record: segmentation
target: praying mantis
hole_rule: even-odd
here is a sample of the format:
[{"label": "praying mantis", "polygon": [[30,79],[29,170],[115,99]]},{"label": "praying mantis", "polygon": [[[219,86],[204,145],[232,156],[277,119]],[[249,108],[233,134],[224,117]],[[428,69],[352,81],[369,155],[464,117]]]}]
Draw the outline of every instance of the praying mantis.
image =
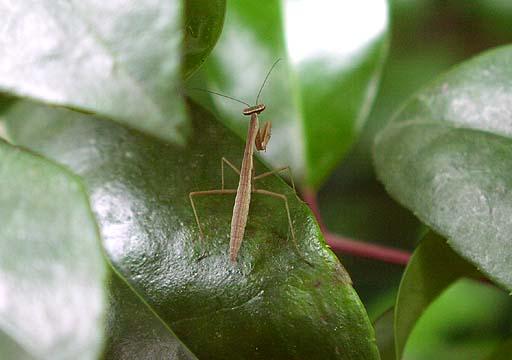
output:
[{"label": "praying mantis", "polygon": [[[232,262],[236,262],[239,251],[243,240],[248,218],[250,204],[252,194],[259,194],[271,196],[282,200],[285,206],[292,240],[297,252],[302,259],[307,262],[299,249],[292,221],[287,197],[282,194],[262,189],[255,188],[255,181],[282,171],[288,170],[294,191],[295,187],[289,166],[283,167],[255,176],[253,156],[255,147],[257,151],[265,151],[271,135],[271,123],[267,121],[261,129],[259,126],[259,120],[258,116],[266,109],[266,105],[258,103],[259,97],[264,86],[271,72],[280,60],[279,58],[272,66],[265,78],[256,98],[256,105],[252,106],[242,101],[219,93],[211,92],[212,93],[218,95],[237,101],[246,105],[248,107],[243,110],[242,114],[250,117],[245,148],[242,162],[240,170],[228,160],[222,156],[221,163],[221,189],[189,192],[189,197],[202,242],[204,251],[205,247],[204,233],[201,225],[199,219],[194,201],[194,196],[225,194],[236,194],[231,223],[229,250],[229,257]],[[235,171],[239,177],[238,189],[224,189],[224,165],[227,165]]]}]

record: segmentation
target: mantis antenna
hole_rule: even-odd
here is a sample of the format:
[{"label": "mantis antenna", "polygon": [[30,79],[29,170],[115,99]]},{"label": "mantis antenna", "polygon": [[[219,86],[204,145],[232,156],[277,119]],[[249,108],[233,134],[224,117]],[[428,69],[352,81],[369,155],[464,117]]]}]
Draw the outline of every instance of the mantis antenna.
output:
[{"label": "mantis antenna", "polygon": [[256,101],[255,104],[258,104],[259,97],[265,85],[268,78],[269,78],[270,74],[274,68],[282,59],[283,58],[279,58],[278,60],[274,62],[274,63],[268,72],[263,82],[257,95]]},{"label": "mantis antenna", "polygon": [[191,90],[201,91],[214,94],[220,96],[236,101],[250,107],[251,105],[245,102],[230,96],[225,95],[220,93],[209,90],[198,88],[191,88]]},{"label": "mantis antenna", "polygon": [[[193,90],[205,92],[217,95],[243,104],[247,106],[247,107],[251,107],[251,105],[243,101],[230,96],[226,95],[213,91],[200,88],[191,88],[191,90]],[[275,61],[266,75],[257,95],[255,105],[258,105],[258,101],[262,91],[270,75],[274,68],[282,59],[283,58],[280,58],[276,61]]]}]

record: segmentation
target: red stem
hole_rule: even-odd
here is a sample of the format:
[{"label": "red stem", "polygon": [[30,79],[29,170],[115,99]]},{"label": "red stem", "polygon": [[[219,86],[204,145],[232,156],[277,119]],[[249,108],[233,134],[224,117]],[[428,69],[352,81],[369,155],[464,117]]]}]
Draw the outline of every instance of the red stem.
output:
[{"label": "red stem", "polygon": [[332,251],[368,258],[382,261],[393,264],[406,265],[410,259],[411,255],[409,252],[394,248],[368,243],[357,241],[334,234],[328,232],[324,232],[327,244],[334,250]]},{"label": "red stem", "polygon": [[316,218],[320,228],[324,235],[327,243],[334,251],[357,256],[378,260],[389,263],[403,265],[407,264],[411,256],[410,252],[394,248],[358,241],[328,232],[323,223],[318,208],[316,194],[315,192],[309,189],[305,189],[302,193],[303,200],[308,204]]}]

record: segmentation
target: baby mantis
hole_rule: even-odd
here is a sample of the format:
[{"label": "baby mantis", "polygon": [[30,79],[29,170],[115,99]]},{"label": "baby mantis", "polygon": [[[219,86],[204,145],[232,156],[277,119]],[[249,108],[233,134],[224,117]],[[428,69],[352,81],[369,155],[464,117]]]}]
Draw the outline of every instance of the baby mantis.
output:
[{"label": "baby mantis", "polygon": [[[255,180],[263,178],[285,170],[289,172],[290,178],[295,192],[295,186],[292,179],[290,167],[286,166],[255,176],[253,159],[254,147],[259,151],[264,151],[269,141],[271,133],[271,122],[265,122],[264,126],[260,129],[258,115],[262,113],[267,107],[263,104],[258,104],[259,96],[271,72],[280,60],[279,58],[272,66],[265,78],[256,98],[256,105],[252,106],[242,101],[228,96],[213,92],[212,93],[234,100],[248,106],[242,111],[243,115],[250,116],[246,144],[240,170],[224,157],[221,160],[221,189],[189,192],[189,197],[203,245],[204,250],[205,246],[204,234],[197,213],[193,198],[194,196],[220,194],[236,194],[231,223],[230,241],[229,248],[229,257],[232,262],[236,262],[237,257],[244,235],[248,217],[250,203],[252,194],[260,194],[272,196],[283,200],[285,206],[292,240],[299,256],[309,264],[304,258],[298,247],[291,218],[288,201],[285,195],[262,189],[256,189],[254,185]],[[239,176],[239,183],[237,189],[224,189],[224,164],[226,164],[234,170]]]}]

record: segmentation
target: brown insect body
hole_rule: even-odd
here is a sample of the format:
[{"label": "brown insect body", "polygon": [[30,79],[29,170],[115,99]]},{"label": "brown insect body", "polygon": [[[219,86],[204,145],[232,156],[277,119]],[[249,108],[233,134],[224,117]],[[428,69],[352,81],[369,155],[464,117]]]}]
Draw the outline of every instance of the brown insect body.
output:
[{"label": "brown insect body", "polygon": [[[252,190],[252,185],[254,180],[253,161],[254,145],[259,129],[258,113],[264,110],[264,104],[263,109],[258,112],[249,112],[251,117],[248,129],[247,139],[242,164],[240,170],[240,178],[235,199],[231,224],[229,253],[231,261],[235,261],[243,239],[246,227]],[[243,114],[246,115],[245,109]]]},{"label": "brown insect body", "polygon": [[[303,256],[299,249],[295,236],[287,198],[285,195],[262,189],[258,189],[254,188],[254,181],[286,170],[289,172],[294,191],[295,189],[289,166],[287,166],[266,172],[254,177],[254,163],[253,159],[254,147],[259,151],[265,151],[271,135],[271,122],[266,122],[262,128],[259,128],[259,122],[258,115],[266,109],[265,104],[258,104],[258,99],[262,89],[270,73],[279,60],[273,64],[261,87],[256,100],[257,105],[252,106],[240,100],[219,93],[211,92],[212,93],[218,95],[246,104],[248,107],[243,110],[243,115],[250,116],[250,120],[247,135],[247,141],[245,147],[242,163],[240,170],[228,160],[224,156],[221,160],[222,185],[221,189],[201,191],[194,191],[189,193],[189,197],[197,225],[204,245],[205,241],[203,232],[193,199],[194,196],[222,194],[236,194],[232,217],[231,226],[229,252],[230,261],[235,262],[243,240],[248,218],[250,204],[252,193],[270,196],[280,199],[284,202],[292,240],[299,255],[305,262],[311,265]],[[225,163],[239,175],[239,183],[237,189],[224,189],[224,167]]]}]

